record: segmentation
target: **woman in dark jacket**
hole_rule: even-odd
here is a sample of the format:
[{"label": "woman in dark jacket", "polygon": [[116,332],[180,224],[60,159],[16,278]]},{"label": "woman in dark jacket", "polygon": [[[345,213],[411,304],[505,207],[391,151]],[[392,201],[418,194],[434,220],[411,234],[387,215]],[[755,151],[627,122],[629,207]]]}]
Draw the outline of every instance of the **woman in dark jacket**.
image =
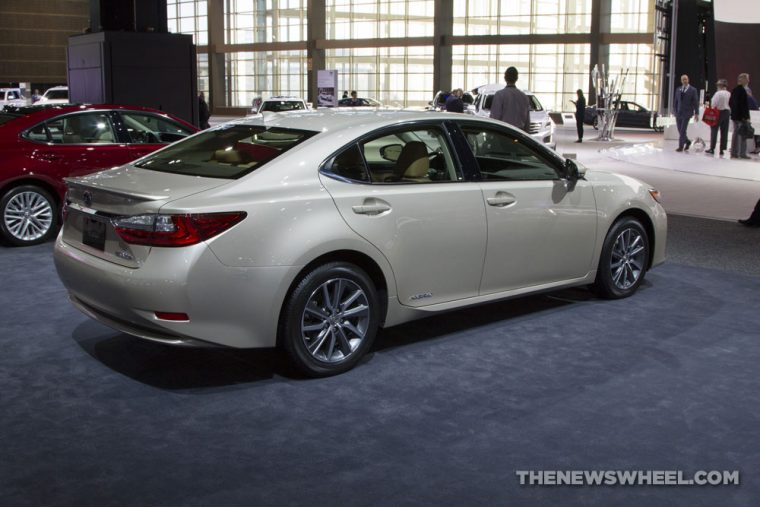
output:
[{"label": "woman in dark jacket", "polygon": [[577,93],[577,101],[570,101],[575,105],[576,109],[575,115],[578,138],[577,143],[581,143],[583,138],[583,129],[585,114],[586,104],[586,100],[583,91],[579,88],[576,93]]}]

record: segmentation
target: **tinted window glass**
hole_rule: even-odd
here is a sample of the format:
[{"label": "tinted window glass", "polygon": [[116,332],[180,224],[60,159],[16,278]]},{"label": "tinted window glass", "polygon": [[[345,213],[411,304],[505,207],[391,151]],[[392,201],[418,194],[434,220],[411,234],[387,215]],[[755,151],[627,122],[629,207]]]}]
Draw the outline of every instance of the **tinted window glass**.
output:
[{"label": "tinted window glass", "polygon": [[267,111],[274,112],[279,112],[297,110],[304,110],[305,108],[303,102],[299,101],[277,100],[279,101],[267,101],[262,105],[261,112]]},{"label": "tinted window glass", "polygon": [[68,99],[68,90],[49,90],[45,93],[45,97],[48,99]]},{"label": "tinted window glass", "polygon": [[230,125],[208,131],[179,142],[142,160],[137,166],[158,171],[197,176],[234,179],[242,176],[260,167],[309,138],[318,132],[266,127],[258,125]]},{"label": "tinted window glass", "polygon": [[27,131],[24,137],[30,140],[40,142],[50,142],[51,140],[48,134],[48,131],[44,123],[38,125]]},{"label": "tinted window glass", "polygon": [[0,113],[0,125],[12,120],[18,117],[19,116],[4,113]]},{"label": "tinted window glass", "polygon": [[371,181],[360,150],[355,144],[337,156],[336,156],[329,168],[329,171],[336,175],[355,181],[366,182]]},{"label": "tinted window glass", "polygon": [[131,143],[142,144],[166,144],[180,140],[192,134],[191,130],[175,121],[156,115],[146,113],[128,112],[120,112],[124,128],[128,132]]},{"label": "tinted window glass", "polygon": [[362,143],[361,149],[369,171],[371,181],[386,183],[422,183],[456,181],[460,178],[443,133],[437,128],[418,128],[397,131]]},{"label": "tinted window glass", "polygon": [[62,116],[48,121],[46,125],[50,135],[48,139],[51,142],[65,144],[100,144],[117,142],[108,113],[93,113],[80,113]]},{"label": "tinted window glass", "polygon": [[559,177],[550,161],[521,139],[505,133],[471,126],[466,126],[462,128],[471,149],[477,160],[480,172],[484,181],[514,181],[537,180],[553,180]]}]

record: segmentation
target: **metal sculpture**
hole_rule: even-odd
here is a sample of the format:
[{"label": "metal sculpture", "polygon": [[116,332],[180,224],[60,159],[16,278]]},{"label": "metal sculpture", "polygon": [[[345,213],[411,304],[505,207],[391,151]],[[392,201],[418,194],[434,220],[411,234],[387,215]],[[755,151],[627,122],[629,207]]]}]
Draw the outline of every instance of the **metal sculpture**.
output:
[{"label": "metal sculpture", "polygon": [[614,138],[614,131],[617,117],[620,105],[620,100],[623,88],[630,69],[621,70],[619,74],[610,80],[603,63],[600,71],[598,65],[595,65],[591,73],[592,83],[596,91],[597,99],[597,105],[596,110],[599,134],[596,140],[605,141],[612,141]]}]

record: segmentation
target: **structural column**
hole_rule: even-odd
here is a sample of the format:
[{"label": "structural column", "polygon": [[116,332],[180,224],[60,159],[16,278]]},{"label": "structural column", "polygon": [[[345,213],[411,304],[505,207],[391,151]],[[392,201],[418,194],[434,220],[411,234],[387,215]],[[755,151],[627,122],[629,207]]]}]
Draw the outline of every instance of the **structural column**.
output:
[{"label": "structural column", "polygon": [[223,48],[225,43],[224,8],[224,0],[208,0],[208,55],[209,77],[209,94],[208,101],[210,110],[212,114],[218,113],[220,108],[230,107],[225,87],[226,63]]},{"label": "structural column", "polygon": [[596,92],[591,77],[591,72],[595,65],[599,65],[601,70],[601,66],[604,65],[606,70],[609,71],[609,42],[606,40],[611,31],[610,17],[611,15],[611,0],[592,0],[590,53],[590,59],[588,71],[588,104],[594,104],[597,100]]},{"label": "structural column", "polygon": [[325,0],[307,0],[308,21],[307,32],[307,49],[306,53],[307,61],[307,71],[308,79],[307,83],[308,91],[308,100],[316,106],[317,102],[318,89],[317,78],[317,71],[321,69],[325,69],[326,63],[325,50],[323,44],[326,38],[326,29]]},{"label": "structural column", "polygon": [[452,78],[453,52],[451,43],[453,35],[453,0],[440,0],[435,2],[434,25],[434,59],[433,82],[433,93],[439,90],[448,91],[452,89]]}]

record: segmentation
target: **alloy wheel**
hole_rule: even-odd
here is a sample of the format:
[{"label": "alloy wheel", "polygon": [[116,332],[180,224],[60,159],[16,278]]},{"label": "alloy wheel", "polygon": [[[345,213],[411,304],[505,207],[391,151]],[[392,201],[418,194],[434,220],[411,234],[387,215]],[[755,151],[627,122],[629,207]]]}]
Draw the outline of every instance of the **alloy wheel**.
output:
[{"label": "alloy wheel", "polygon": [[634,286],[642,275],[646,261],[646,241],[642,234],[637,230],[633,228],[626,228],[616,238],[611,254],[610,268],[613,282],[618,289],[626,290]]},{"label": "alloy wheel", "polygon": [[54,212],[51,203],[41,194],[31,191],[23,191],[10,198],[3,211],[3,218],[6,230],[15,238],[20,241],[29,242],[34,241],[46,235],[54,223]]},{"label": "alloy wheel", "polygon": [[301,320],[301,336],[306,347],[311,356],[320,361],[331,363],[342,362],[358,349],[367,335],[370,319],[370,309],[367,296],[360,286],[352,280],[341,278],[327,280],[314,290],[308,299]]}]

